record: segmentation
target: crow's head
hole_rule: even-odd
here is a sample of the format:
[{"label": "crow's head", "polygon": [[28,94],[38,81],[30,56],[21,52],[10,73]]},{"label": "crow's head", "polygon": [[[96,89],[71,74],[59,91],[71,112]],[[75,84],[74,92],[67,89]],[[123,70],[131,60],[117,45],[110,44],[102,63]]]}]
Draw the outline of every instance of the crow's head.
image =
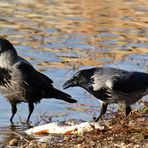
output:
[{"label": "crow's head", "polygon": [[2,38],[0,38],[0,67],[3,67],[4,68],[9,66],[15,63],[18,58],[17,52],[16,51],[12,44],[6,39]]},{"label": "crow's head", "polygon": [[72,87],[79,86],[80,82],[80,72],[77,72],[72,78],[68,80],[64,83],[63,88],[66,89],[70,87]]},{"label": "crow's head", "polygon": [[16,51],[12,44],[6,39],[2,38],[0,38],[0,54],[2,54],[8,52],[12,52],[16,54]]},{"label": "crow's head", "polygon": [[88,84],[89,85],[91,77],[95,69],[93,68],[91,69],[87,69],[78,71],[72,78],[68,80],[64,83],[63,88],[66,89],[70,87],[81,86],[79,87],[87,88]]}]

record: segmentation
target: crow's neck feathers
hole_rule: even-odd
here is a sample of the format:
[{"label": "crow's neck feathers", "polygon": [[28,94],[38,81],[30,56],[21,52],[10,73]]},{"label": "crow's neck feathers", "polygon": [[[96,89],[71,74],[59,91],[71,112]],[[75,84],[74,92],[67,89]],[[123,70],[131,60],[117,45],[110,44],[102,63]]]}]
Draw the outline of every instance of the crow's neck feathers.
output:
[{"label": "crow's neck feathers", "polygon": [[6,51],[1,53],[0,56],[0,67],[2,68],[6,68],[11,66],[18,60],[18,56],[15,50],[8,50]]}]

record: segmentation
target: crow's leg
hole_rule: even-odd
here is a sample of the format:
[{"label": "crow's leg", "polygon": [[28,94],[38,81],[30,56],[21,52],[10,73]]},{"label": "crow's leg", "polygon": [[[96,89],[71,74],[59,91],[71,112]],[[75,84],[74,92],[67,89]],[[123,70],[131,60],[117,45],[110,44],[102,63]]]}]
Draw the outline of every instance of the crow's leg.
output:
[{"label": "crow's leg", "polygon": [[96,118],[93,120],[96,122],[106,113],[107,109],[108,103],[103,102],[101,108],[100,115]]},{"label": "crow's leg", "polygon": [[15,103],[11,103],[12,116],[11,116],[10,120],[11,124],[15,124],[13,122],[13,118],[17,111],[17,108]]},{"label": "crow's leg", "polygon": [[131,109],[130,105],[125,105],[125,113],[124,122],[122,124],[123,127],[126,127],[127,126],[129,121],[128,120],[128,116],[130,113],[132,109]]},{"label": "crow's leg", "polygon": [[126,117],[127,119],[127,117],[130,113],[132,109],[130,109],[132,108],[128,105],[125,106],[125,111]]},{"label": "crow's leg", "polygon": [[32,103],[28,103],[29,113],[28,117],[26,122],[29,123],[29,120],[34,109],[34,104]]}]

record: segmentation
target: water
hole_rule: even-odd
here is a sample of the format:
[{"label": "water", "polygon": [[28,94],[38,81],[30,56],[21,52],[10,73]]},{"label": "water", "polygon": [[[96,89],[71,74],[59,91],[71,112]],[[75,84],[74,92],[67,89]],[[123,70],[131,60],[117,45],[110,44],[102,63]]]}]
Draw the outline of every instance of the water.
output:
[{"label": "water", "polygon": [[[148,71],[148,49],[147,34],[148,36],[147,13],[146,0],[140,0],[130,1],[122,0],[118,1],[114,0],[86,0],[88,1],[81,0],[77,1],[73,0],[69,1],[65,0],[44,0],[41,2],[38,0],[24,0],[20,1],[14,0],[0,0],[0,36],[9,39],[15,46],[19,54],[31,62],[34,66],[52,79],[55,87],[62,89],[62,84],[79,69],[102,65],[116,67],[128,70]],[[50,116],[52,116],[53,121],[60,121],[72,119],[82,119],[87,121],[92,120],[93,116],[99,113],[100,102],[81,88],[66,89],[66,91],[79,101],[76,105],[63,102],[55,99],[47,100],[42,100],[41,103],[36,106],[31,118],[32,124],[35,124],[41,121],[41,116],[45,113]],[[2,131],[11,131],[10,126],[9,119],[11,115],[9,103],[1,96],[0,121]],[[25,127],[20,122],[19,115],[22,121],[26,120],[28,113],[28,105],[23,103],[18,106],[18,114],[15,116],[14,121],[18,127],[17,131],[23,131]],[[3,144],[5,135],[0,133],[0,138]]]}]

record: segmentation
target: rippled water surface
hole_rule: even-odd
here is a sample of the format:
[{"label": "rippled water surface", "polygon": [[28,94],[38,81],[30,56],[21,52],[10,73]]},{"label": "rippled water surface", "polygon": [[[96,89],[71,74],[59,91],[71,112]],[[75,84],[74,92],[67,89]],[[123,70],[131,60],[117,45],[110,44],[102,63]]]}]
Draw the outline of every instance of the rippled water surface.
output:
[{"label": "rippled water surface", "polygon": [[[62,84],[73,74],[79,69],[95,66],[104,65],[121,68],[128,70],[148,71],[148,21],[147,17],[148,5],[147,0],[97,0],[78,0],[80,1],[72,0],[20,0],[0,0],[0,37],[4,37],[10,40],[16,48],[19,54],[28,60],[39,70],[51,78],[57,88],[62,89]],[[99,109],[100,103],[94,97],[87,93],[83,89],[77,88],[66,90],[66,91],[79,101],[76,105],[67,103],[53,99],[51,100],[42,100],[42,102],[36,106],[31,118],[33,124],[37,123],[41,121],[41,117],[44,113],[49,116],[52,116],[54,121],[61,121],[71,119],[75,119],[92,120],[93,116],[99,113]],[[0,121],[0,127],[3,131],[7,132],[11,131],[10,126],[9,119],[11,115],[9,103],[1,96]],[[14,120],[20,131],[24,129],[20,122],[20,117],[23,122],[27,118],[28,112],[27,104],[23,104],[18,105],[18,113],[15,117]],[[0,133],[0,139],[5,139],[3,134]]]}]

